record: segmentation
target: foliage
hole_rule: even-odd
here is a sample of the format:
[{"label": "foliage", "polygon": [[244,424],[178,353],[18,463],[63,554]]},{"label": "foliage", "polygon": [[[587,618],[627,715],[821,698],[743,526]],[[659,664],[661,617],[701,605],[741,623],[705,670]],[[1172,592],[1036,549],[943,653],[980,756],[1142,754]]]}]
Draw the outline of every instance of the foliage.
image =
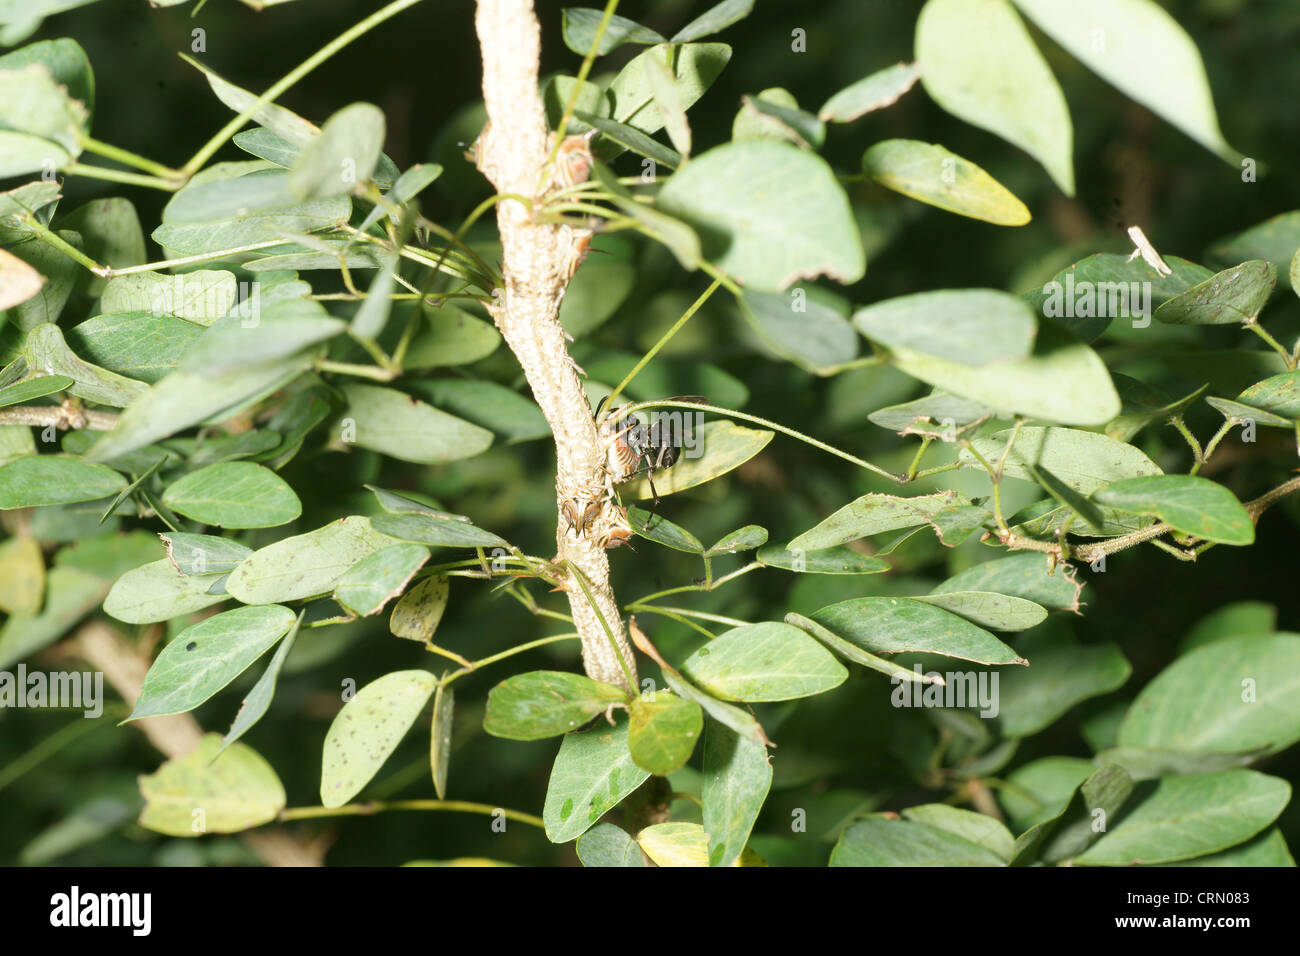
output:
[{"label": "foliage", "polygon": [[[1300,219],[1282,155],[1269,171],[1228,144],[1276,135],[1277,116],[1245,114],[1221,131],[1202,55],[1223,57],[1206,17],[1136,0],[1083,6],[1054,0],[927,0],[918,14],[892,9],[867,33],[849,10],[753,12],[749,0],[643,9],[541,11],[550,73],[539,91],[557,135],[592,133],[593,171],[530,204],[533,220],[596,233],[559,312],[594,413],[617,393],[637,412],[699,416],[676,465],[618,486],[633,541],[610,556],[644,678],[633,693],[579,674],[572,622],[555,599],[552,431],[486,310],[503,279],[489,187],[464,153],[484,124],[469,20],[417,0],[394,0],[272,80],[240,67],[229,10],[139,12],[191,38],[174,104],[210,103],[173,143],[160,120],[143,133],[106,101],[143,95],[134,64],[106,51],[99,80],[75,33],[107,17],[89,0],[17,8],[0,3],[0,267],[0,673],[68,670],[70,657],[113,675],[106,652],[149,672],[96,722],[16,710],[0,681],[0,788],[13,787],[15,828],[0,843],[22,862],[257,862],[248,846],[213,836],[281,822],[405,809],[465,811],[348,820],[331,862],[404,862],[416,856],[595,865],[1291,865],[1300,709],[1300,635],[1279,628],[1277,607],[1294,594],[1300,368]],[[417,106],[438,132],[422,151],[378,83],[397,64],[376,41],[419,19],[456,43],[453,96],[421,84]],[[190,746],[160,764],[133,721],[189,713]],[[178,167],[150,157],[186,146],[200,116],[216,130]],[[1118,223],[1150,234],[1108,235],[1091,212],[1113,190]],[[356,41],[365,73],[319,63]],[[276,9],[244,16],[291,31]]]}]

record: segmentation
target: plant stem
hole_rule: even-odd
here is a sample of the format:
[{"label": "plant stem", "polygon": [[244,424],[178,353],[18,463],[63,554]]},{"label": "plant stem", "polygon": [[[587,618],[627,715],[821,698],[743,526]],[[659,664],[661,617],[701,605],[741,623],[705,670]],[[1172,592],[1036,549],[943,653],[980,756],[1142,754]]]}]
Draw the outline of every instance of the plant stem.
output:
[{"label": "plant stem", "polygon": [[76,416],[70,414],[61,406],[15,406],[0,409],[0,425],[52,426],[61,430],[71,428],[95,431],[110,431],[117,425],[118,415],[94,410],[81,409]]},{"label": "plant stem", "polygon": [[1245,327],[1252,331],[1281,356],[1287,369],[1293,371],[1296,367],[1296,360],[1294,355],[1289,351],[1259,324],[1254,318],[1244,323]]},{"label": "plant stem", "polygon": [[61,168],[69,175],[74,175],[131,185],[143,186],[173,193],[182,183],[178,180],[164,179],[159,177],[117,170],[104,167],[73,162]]},{"label": "plant stem", "polygon": [[58,250],[71,259],[96,274],[100,274],[105,268],[35,219],[30,213],[22,217],[25,226],[33,231],[41,241]]},{"label": "plant stem", "polygon": [[277,818],[279,822],[342,816],[366,816],[389,811],[446,811],[472,813],[493,816],[499,813],[509,819],[542,829],[546,827],[541,818],[522,812],[474,802],[427,799],[414,799],[382,802],[378,801],[358,804],[349,804],[337,808],[315,807],[286,808],[280,812]]},{"label": "plant stem", "polygon": [[610,394],[607,400],[607,407],[612,407],[615,400],[623,390],[662,349],[681,328],[693,317],[720,285],[720,280],[716,280],[700,295],[674,324],[642,357]]},{"label": "plant stem", "polygon": [[200,170],[212,156],[260,110],[270,104],[302,78],[353,41],[393,16],[420,2],[420,0],[395,0],[341,34],[283,77],[269,88],[256,101],[235,117],[206,143],[179,171],[187,180]]},{"label": "plant stem", "polygon": [[84,134],[79,137],[82,149],[100,156],[143,171],[165,180],[177,179],[183,176],[181,172],[127,150],[102,142]]},{"label": "plant stem", "polygon": [[872,472],[899,484],[904,484],[906,476],[893,473],[798,431],[764,418],[733,410],[703,403],[688,403],[668,399],[664,400],[652,400],[634,403],[626,409],[625,414],[631,414],[640,409],[654,407],[669,407],[710,412],[761,425],[796,439]]}]

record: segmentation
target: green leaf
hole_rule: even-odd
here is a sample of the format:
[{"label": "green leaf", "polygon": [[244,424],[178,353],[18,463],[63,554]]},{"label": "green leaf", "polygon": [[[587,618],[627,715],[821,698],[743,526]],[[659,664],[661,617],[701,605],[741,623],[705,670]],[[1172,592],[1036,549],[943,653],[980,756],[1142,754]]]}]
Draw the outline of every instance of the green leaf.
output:
[{"label": "green leaf", "polygon": [[223,750],[239,739],[266,714],[272,701],[279,675],[294,643],[303,619],[304,613],[300,612],[291,629],[281,642],[266,669],[242,702],[230,729],[222,740]]},{"label": "green leaf", "polygon": [[871,816],[852,825],[841,835],[832,852],[830,866],[1004,866],[1006,861],[996,853],[949,830],[912,820],[890,819],[883,816]]},{"label": "green leaf", "polygon": [[237,566],[227,581],[227,591],[233,597],[247,604],[263,604],[293,601],[330,593],[349,569],[365,557],[393,544],[393,539],[372,529],[368,518],[351,516],[308,533],[286,538],[256,551]]},{"label": "green leaf", "polygon": [[[253,749],[243,744],[235,744],[223,753],[220,734],[205,734],[197,748],[187,756],[168,760],[154,773],[140,777],[140,792],[146,804],[138,822],[145,828],[175,837],[194,837],[202,833],[237,833],[273,821],[287,803],[284,788],[272,767]],[[202,810],[202,831],[195,831],[196,810]]]},{"label": "green leaf", "polygon": [[901,813],[904,819],[947,831],[991,851],[1005,861],[1010,860],[1014,846],[1014,838],[1002,823],[982,813],[952,807],[945,804],[923,804],[907,808]]},{"label": "green leaf", "polygon": [[646,860],[639,846],[625,831],[611,823],[599,823],[584,833],[577,841],[576,850],[580,860],[587,867],[647,867]]},{"label": "green leaf", "polygon": [[977,367],[939,358],[900,346],[892,347],[892,363],[902,371],[943,390],[981,403],[1000,412],[1030,416],[1069,425],[1103,425],[1115,417],[1122,408],[1106,367],[1097,353],[1065,332],[1046,325],[1040,328],[1033,355],[1020,361]]},{"label": "green leaf", "polygon": [[[661,497],[706,483],[736,468],[756,455],[771,441],[774,433],[766,430],[746,428],[727,421],[706,422],[701,429],[696,429],[677,463],[668,470],[659,472],[655,475],[655,487]],[[647,478],[639,478],[624,484],[621,492],[624,498],[643,500],[652,497]],[[704,452],[696,457],[692,457],[692,450]]]},{"label": "green leaf", "polygon": [[[765,129],[771,129],[774,123],[780,132],[780,137],[767,137],[786,140],[804,149],[819,150],[824,144],[826,131],[824,123],[816,116],[798,108],[796,102],[780,102],[775,98],[761,94],[756,97],[742,96],[742,109],[736,120],[736,127],[743,122],[741,117],[747,115],[752,118],[748,122]],[[735,137],[733,125],[733,140],[752,137]]]},{"label": "green leaf", "polygon": [[691,42],[718,32],[745,18],[752,12],[755,0],[723,0],[707,10],[676,33],[670,40],[674,44]]},{"label": "green leaf", "polygon": [[1103,512],[1089,499],[1081,495],[1044,466],[1028,464],[1029,471],[1041,487],[1048,492],[1050,496],[1076,516],[1082,519],[1093,532],[1101,533],[1105,531],[1106,518]]},{"label": "green leaf", "polygon": [[613,105],[611,118],[621,123],[627,123],[647,134],[652,134],[664,127],[663,116],[654,102],[654,92],[647,74],[647,61],[653,57],[666,66],[671,65],[682,108],[689,109],[710,86],[725,67],[731,56],[731,47],[720,43],[688,43],[681,45],[658,44],[640,54],[626,65],[609,85],[608,90]]},{"label": "green leaf", "polygon": [[181,368],[189,373],[211,376],[232,372],[254,365],[263,365],[291,357],[310,347],[342,333],[348,326],[343,320],[329,316],[319,303],[302,299],[290,298],[277,300],[255,310],[242,306],[212,324],[184,357]]},{"label": "green leaf", "polygon": [[40,172],[53,168],[60,169],[72,162],[72,156],[60,145],[30,134],[0,130],[0,179]]},{"label": "green leaf", "polygon": [[873,73],[834,94],[818,111],[819,118],[825,121],[844,123],[851,122],[870,112],[892,105],[915,84],[920,77],[920,71],[916,63],[900,63]]},{"label": "green leaf", "polygon": [[493,441],[492,432],[447,414],[392,388],[347,383],[342,390],[348,403],[342,418],[333,431],[341,440],[406,461],[423,464],[440,463],[474,456],[487,449]]},{"label": "green leaf", "polygon": [[917,434],[926,437],[953,440],[960,428],[992,416],[992,411],[980,403],[936,390],[929,395],[909,402],[882,408],[868,415],[868,421],[903,435]]},{"label": "green leaf", "polygon": [[1044,630],[1022,637],[1016,650],[1030,661],[1027,668],[1008,671],[1001,675],[999,720],[1002,735],[1012,738],[1027,737],[1045,728],[1081,701],[1117,690],[1127,681],[1131,673],[1131,666],[1117,646],[1111,643],[1080,645],[1070,635]]},{"label": "green leaf", "polygon": [[42,455],[17,459],[0,467],[0,510],[34,507],[103,499],[115,495],[127,486],[125,479],[115,471],[101,465],[89,464],[72,457]]},{"label": "green leaf", "polygon": [[740,734],[711,719],[705,737],[703,761],[703,825],[708,834],[708,861],[710,866],[730,866],[741,856],[771,786],[773,771],[764,745]]},{"label": "green leaf", "polygon": [[705,549],[702,543],[690,532],[658,515],[653,515],[639,508],[629,507],[627,511],[628,519],[634,531],[640,536],[679,551],[695,554],[703,554]]},{"label": "green leaf", "polygon": [[44,599],[46,583],[46,570],[43,556],[39,542],[30,537],[16,537],[0,543],[0,610],[7,614],[30,617],[39,613]]},{"label": "green leaf", "polygon": [[709,834],[705,832],[701,824],[685,822],[664,822],[645,827],[637,835],[637,842],[644,853],[659,867],[704,867],[708,865],[708,848]]},{"label": "green leaf", "polygon": [[449,379],[436,379],[409,383],[413,389],[437,406],[484,427],[489,429],[508,442],[517,442],[549,437],[552,433],[539,407],[529,398],[509,388],[487,380]]},{"label": "green leaf", "polygon": [[[86,254],[97,263],[119,269],[142,265],[147,261],[144,237],[139,217],[133,204],[125,198],[107,198],[93,201],[82,206],[61,221],[62,227],[78,233],[82,238]],[[107,281],[97,277],[91,280],[89,291],[93,296],[101,294]]]},{"label": "green leaf", "polygon": [[404,363],[405,369],[421,369],[469,364],[486,357],[494,352],[500,344],[502,338],[492,325],[474,317],[451,305],[443,305],[437,311],[425,314],[426,321],[419,321]]},{"label": "green leaf", "polygon": [[1274,753],[1300,740],[1300,636],[1282,633],[1249,635],[1219,639],[1181,655],[1141,690],[1121,725],[1117,737],[1118,745],[1198,753],[1242,751],[1264,746]]},{"label": "green leaf", "polygon": [[767,530],[757,525],[747,525],[724,536],[720,539],[705,552],[705,557],[713,557],[726,554],[733,554],[754,549],[761,546],[767,541],[769,536]]},{"label": "green leaf", "polygon": [[835,634],[874,654],[890,654],[906,652],[927,652],[987,664],[1023,664],[1028,663],[1008,646],[989,633],[948,611],[916,600],[879,597],[853,599],[824,607],[813,613],[811,618]]},{"label": "green leaf", "polygon": [[746,97],[733,122],[732,131],[732,141],[759,139],[769,139],[791,143],[802,148],[808,148],[808,143],[791,125],[778,117],[777,113],[760,107],[772,106],[781,107],[793,114],[800,114],[796,97],[786,89],[779,87],[773,87],[760,91],[755,98]]},{"label": "green leaf", "polygon": [[872,574],[890,570],[890,565],[879,558],[857,552],[845,547],[826,548],[813,551],[790,551],[774,545],[769,545],[759,549],[756,559],[761,565],[793,571],[797,573],[832,574]]},{"label": "green leaf", "polygon": [[451,750],[455,697],[454,688],[440,680],[435,693],[431,726],[430,761],[432,778],[438,799],[445,799],[447,780]]},{"label": "green leaf", "polygon": [[363,617],[378,613],[388,602],[402,593],[416,572],[426,563],[430,556],[429,550],[421,545],[399,544],[381,550],[369,555],[350,568],[339,581],[334,590],[334,598],[346,610]]},{"label": "green leaf", "polygon": [[1121,254],[1101,253],[1084,258],[1058,273],[1040,289],[1032,289],[1023,296],[1035,311],[1069,329],[1087,342],[1095,341],[1116,317],[1130,319],[1134,328],[1144,328],[1149,322],[1152,307],[1176,297],[1212,277],[1214,273],[1200,265],[1169,255],[1163,257],[1171,273],[1161,277],[1141,258],[1131,259]]},{"label": "green leaf", "polygon": [[760,724],[748,711],[717,699],[695,687],[673,668],[669,667],[662,670],[665,681],[671,690],[679,696],[696,702],[708,716],[746,738],[766,746],[768,741]]},{"label": "green leaf", "polygon": [[996,592],[1032,601],[1049,609],[1078,611],[1083,584],[1077,580],[1067,565],[1051,571],[1044,555],[1025,552],[975,565],[943,582],[932,590],[932,596],[951,592],[982,591]]},{"label": "green leaf", "polygon": [[815,621],[796,613],[785,614],[785,622],[806,632],[840,657],[899,680],[944,684],[942,676],[936,673],[927,674],[906,668],[891,661],[869,653],[835,634]]},{"label": "green leaf", "polygon": [[483,530],[464,520],[420,514],[374,515],[370,520],[372,526],[385,535],[403,541],[431,546],[460,547],[508,547],[508,542],[493,533]]},{"label": "green leaf", "polygon": [[912,140],[892,139],[876,143],[862,155],[862,168],[865,173],[885,187],[914,199],[963,216],[1005,226],[1020,226],[1029,222],[1032,216],[1021,200],[979,166],[939,145]]},{"label": "green leaf", "polygon": [[1262,601],[1235,601],[1221,606],[1201,618],[1183,638],[1179,645],[1179,652],[1184,653],[1212,643],[1239,637],[1269,634],[1277,630],[1278,609],[1275,605]]},{"label": "green leaf", "polygon": [[[562,34],[565,45],[573,52],[581,56],[587,55],[595,42],[597,30],[605,13],[599,9],[569,7],[562,10]],[[643,44],[654,44],[666,42],[662,35],[627,18],[611,15],[596,50],[597,55],[604,55],[626,43]]]},{"label": "green leaf", "polygon": [[1172,862],[1225,850],[1250,838],[1272,823],[1289,801],[1292,788],[1286,781],[1248,770],[1237,769],[1216,773],[1162,778],[1149,795],[1074,862],[1079,865],[1104,865],[1121,866]]},{"label": "green leaf", "polygon": [[338,111],[326,121],[320,133],[304,146],[288,174],[288,188],[299,200],[318,199],[347,194],[371,177],[380,159],[386,127],[384,114],[379,108],[367,103],[354,103]]},{"label": "green leaf", "polygon": [[98,576],[77,568],[55,566],[45,576],[44,603],[38,614],[28,614],[14,610],[0,628],[0,669],[6,669],[60,639],[80,620],[99,606],[108,590],[108,582]]},{"label": "green leaf", "polygon": [[1101,0],[1083,7],[1069,0],[1014,0],[1030,19],[1068,52],[1121,91],[1159,115],[1216,154],[1235,164],[1239,155],[1225,142],[1218,124],[1208,79],[1195,44],[1171,14],[1151,0]]},{"label": "green leaf", "polygon": [[1296,865],[1282,834],[1277,828],[1272,828],[1249,841],[1224,851],[1170,864],[1159,864],[1165,866],[1196,867],[1292,867]]},{"label": "green leaf", "polygon": [[650,773],[636,766],[628,747],[628,722],[622,720],[615,726],[599,725],[587,732],[567,734],[563,739],[551,772],[543,813],[547,837],[554,843],[565,843],[580,836],[649,777]]},{"label": "green leaf", "polygon": [[1277,269],[1272,263],[1264,260],[1251,260],[1218,273],[1187,291],[1163,303],[1155,312],[1155,319],[1171,324],[1213,325],[1247,323],[1256,319],[1270,297],[1276,283]]},{"label": "green leaf", "polygon": [[[287,109],[272,102],[259,107],[252,117],[253,121],[269,130],[286,141],[300,148],[305,147],[320,130],[313,124]],[[203,73],[214,93],[221,102],[238,115],[260,99],[260,95],[252,93],[228,82],[203,64],[182,54],[182,59]]]},{"label": "green leaf", "polygon": [[1277,269],[1281,283],[1296,288],[1290,277],[1289,267],[1295,253],[1300,246],[1300,210],[1293,210],[1276,216],[1234,235],[1220,240],[1211,246],[1207,253],[1208,258],[1215,263],[1226,266],[1252,259],[1265,259],[1271,261]]},{"label": "green leaf", "polygon": [[212,593],[211,589],[221,578],[221,574],[183,575],[165,558],[138,567],[123,574],[113,585],[103,604],[105,613],[126,623],[136,624],[160,622],[197,611],[228,599],[225,592]]},{"label": "green leaf", "polygon": [[213,376],[205,376],[179,371],[168,375],[131,404],[120,416],[117,425],[94,445],[87,457],[99,461],[114,459],[249,401],[277,390],[309,367],[310,361],[306,356],[296,356],[269,364],[252,366]]},{"label": "green leaf", "polygon": [[297,519],[302,513],[301,503],[291,487],[271,470],[250,462],[236,461],[217,464],[191,472],[167,487],[162,502],[169,508],[203,524],[236,529],[271,527],[281,525]]},{"label": "green leaf", "polygon": [[1205,540],[1236,545],[1245,545],[1254,542],[1254,525],[1248,512],[1229,490],[1207,479],[1189,475],[1154,475],[1117,481],[1093,493],[1093,499],[1106,506],[1133,513],[1156,516],[1176,530]]},{"label": "green leaf", "polygon": [[[172,255],[204,255],[262,243],[287,242],[286,233],[300,234],[338,227],[347,221],[351,212],[351,200],[347,195],[299,203],[287,189],[287,172],[264,162],[218,163],[196,175],[163,210],[163,222],[152,234],[154,240]],[[226,262],[243,262],[264,257],[265,252],[252,250],[221,256]]]},{"label": "green leaf", "polygon": [[[1090,495],[1106,486],[1127,478],[1151,476],[1161,476],[1159,467],[1137,448],[1098,433],[1069,428],[1028,426],[1021,428],[1006,459],[1004,473],[1013,477],[1034,481],[1030,465],[1046,467],[1062,482],[1081,495]],[[972,441],[972,447],[990,463],[999,462],[1012,432],[1008,429]],[[961,461],[971,467],[982,467],[971,453],[963,449],[959,456]]]},{"label": "green leaf", "polygon": [[606,712],[612,704],[626,702],[627,696],[621,689],[577,674],[554,671],[533,671],[512,677],[498,684],[489,692],[484,729],[495,736],[518,740],[534,740],[568,733],[583,725],[595,715]]},{"label": "green leaf", "polygon": [[918,17],[914,45],[923,85],[933,100],[950,114],[995,134],[1021,148],[1038,160],[1067,195],[1075,194],[1072,164],[1073,134],[1067,104],[1053,74],[1011,5],[1003,0],[929,0]]},{"label": "green leaf", "polygon": [[746,288],[739,303],[743,314],[764,341],[774,352],[817,374],[832,374],[841,366],[854,360],[858,354],[858,337],[848,319],[849,305],[845,299],[815,285],[796,286],[785,292],[769,292]]},{"label": "green leaf", "polygon": [[1098,769],[1089,759],[1071,757],[1045,757],[1027,763],[1008,775],[1008,783],[1013,785],[999,791],[999,800],[1006,812],[1013,829],[1028,829],[1038,824],[1049,821],[1065,812],[1078,787]]},{"label": "green leaf", "polygon": [[437,681],[433,675],[423,670],[407,670],[389,673],[367,684],[345,703],[331,724],[324,743],[320,794],[323,807],[334,808],[342,806],[363,789],[397,747],[434,692]]},{"label": "green leaf", "polygon": [[[645,62],[644,74],[652,90],[654,102],[662,117],[670,140],[683,159],[690,155],[692,144],[691,130],[672,74],[667,65],[656,58],[650,57]],[[680,160],[676,165],[682,165]]]},{"label": "green leaf", "polygon": [[[1133,790],[1133,781],[1122,767],[1106,763],[1090,775],[1085,764],[1080,781],[1071,787],[1069,783],[1075,775],[1067,768],[1065,779],[1057,781],[1065,786],[1064,796],[1053,799],[1050,809],[1045,807],[1038,820],[1016,839],[1011,862],[1013,866],[1029,865],[1037,860],[1052,863],[1077,855],[1098,839],[1111,819],[1116,817]],[[1048,758],[1037,763],[1044,767],[1064,758]]]},{"label": "green leaf", "polygon": [[42,370],[46,374],[64,375],[74,380],[68,391],[81,398],[100,404],[124,408],[149,391],[144,383],[95,366],[78,358],[67,345],[60,327],[51,323],[45,323],[31,330],[26,337],[24,356],[30,368]]},{"label": "green leaf", "polygon": [[397,637],[424,642],[431,641],[445,611],[449,596],[449,580],[444,574],[436,574],[421,580],[396,603],[390,616],[390,631]]},{"label": "green leaf", "polygon": [[927,523],[933,516],[946,508],[970,504],[966,499],[953,490],[926,495],[908,497],[875,493],[865,495],[844,506],[814,527],[793,539],[787,547],[792,551],[817,551],[883,532],[918,526]]},{"label": "green leaf", "polygon": [[195,324],[172,316],[142,312],[100,314],[67,331],[67,343],[78,354],[117,374],[152,385],[176,369],[186,352],[202,334],[202,329]]},{"label": "green leaf", "polygon": [[1248,750],[1212,753],[1190,753],[1173,750],[1130,747],[1111,747],[1101,751],[1095,759],[1122,767],[1134,780],[1145,781],[1167,776],[1209,773],[1247,766],[1266,754],[1268,747],[1260,747]]},{"label": "green leaf", "polygon": [[636,765],[658,776],[666,776],[680,768],[689,760],[702,731],[703,723],[702,709],[696,702],[661,691],[651,698],[643,697],[634,698],[629,704],[629,723],[628,746]]},{"label": "green leaf", "polygon": [[237,303],[238,287],[234,274],[228,271],[202,269],[187,273],[172,275],[149,272],[113,277],[106,285],[100,304],[102,312],[107,314],[144,312],[172,316],[206,327],[227,313]]},{"label": "green leaf", "polygon": [[1032,601],[1009,595],[985,591],[946,591],[946,592],[915,596],[910,599],[941,607],[983,628],[1000,631],[1021,631],[1034,627],[1047,618],[1047,609]]},{"label": "green leaf", "polygon": [[848,677],[848,671],[816,641],[795,627],[782,623],[764,622],[735,628],[724,633],[696,651],[681,666],[682,674],[712,694],[731,701],[776,701],[816,695],[836,687]]},{"label": "green leaf", "polygon": [[854,326],[865,336],[890,348],[899,347],[969,366],[1011,363],[1026,359],[1032,351],[1038,323],[1031,310],[1016,296],[990,289],[936,291],[902,296],[860,309],[853,316]]},{"label": "green leaf", "polygon": [[[61,86],[44,63],[33,63],[17,68],[0,70],[0,129],[27,134],[55,144],[74,159],[81,151],[81,137],[88,123],[88,113],[83,105],[69,97],[66,89]],[[17,174],[9,171],[6,176]]]},{"label": "green leaf", "polygon": [[[36,63],[44,64],[57,83],[65,88],[69,96],[82,103],[88,112],[93,113],[95,102],[95,79],[89,59],[83,48],[74,39],[58,38],[31,43],[0,56],[0,70],[12,70]],[[40,7],[55,10],[79,5],[85,0],[63,0],[52,4],[48,1],[37,5],[37,17],[41,12]]]},{"label": "green leaf", "polygon": [[825,160],[787,144],[765,140],[750,140],[721,145],[701,154],[671,177],[658,195],[658,209],[687,223],[701,235],[705,257],[746,286],[782,290],[800,279],[826,275],[846,283],[858,281],[865,271],[865,257],[848,199]]},{"label": "green leaf", "polygon": [[240,675],[293,627],[295,615],[289,608],[277,605],[238,608],[208,618],[180,632],[164,648],[150,668],[129,720],[152,716],[186,713],[206,701]]},{"label": "green leaf", "polygon": [[1259,425],[1290,427],[1293,423],[1300,422],[1300,371],[1291,371],[1275,375],[1253,385],[1241,392],[1235,401],[1207,397],[1207,402],[1220,411],[1228,418],[1254,422]]}]

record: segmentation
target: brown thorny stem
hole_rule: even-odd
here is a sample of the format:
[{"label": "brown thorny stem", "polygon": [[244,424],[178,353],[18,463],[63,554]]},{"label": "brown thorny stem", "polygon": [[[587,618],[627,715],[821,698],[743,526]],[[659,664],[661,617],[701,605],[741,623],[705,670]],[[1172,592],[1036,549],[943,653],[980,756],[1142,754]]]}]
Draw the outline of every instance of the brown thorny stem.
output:
[{"label": "brown thorny stem", "polygon": [[[620,654],[635,685],[635,662],[609,578],[609,564],[604,546],[613,513],[605,494],[604,450],[590,407],[569,354],[558,314],[576,255],[575,230],[567,226],[534,222],[534,211],[516,199],[505,199],[496,205],[503,256],[503,285],[489,310],[502,336],[521,364],[534,398],[554,433],[557,457],[557,566],[568,569],[564,583],[582,648],[587,676],[632,690],[619,659]],[[478,0],[475,22],[483,57],[483,92],[489,121],[480,138],[477,164],[499,193],[542,200],[553,182],[546,167],[549,148],[546,115],[538,92],[540,29],[530,0]],[[559,504],[574,499],[604,502],[599,515],[581,536],[564,519]],[[590,599],[574,576],[573,567],[582,574]]]}]

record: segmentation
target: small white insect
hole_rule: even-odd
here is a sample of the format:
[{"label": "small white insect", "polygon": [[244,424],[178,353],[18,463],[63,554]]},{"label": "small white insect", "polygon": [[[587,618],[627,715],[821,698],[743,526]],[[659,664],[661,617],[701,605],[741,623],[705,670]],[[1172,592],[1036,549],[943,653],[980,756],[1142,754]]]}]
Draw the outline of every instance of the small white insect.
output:
[{"label": "small white insect", "polygon": [[1135,225],[1128,228],[1127,232],[1130,238],[1134,243],[1136,248],[1128,258],[1130,262],[1140,255],[1146,263],[1154,269],[1158,275],[1162,277],[1172,274],[1172,270],[1155,249],[1140,227]]}]

